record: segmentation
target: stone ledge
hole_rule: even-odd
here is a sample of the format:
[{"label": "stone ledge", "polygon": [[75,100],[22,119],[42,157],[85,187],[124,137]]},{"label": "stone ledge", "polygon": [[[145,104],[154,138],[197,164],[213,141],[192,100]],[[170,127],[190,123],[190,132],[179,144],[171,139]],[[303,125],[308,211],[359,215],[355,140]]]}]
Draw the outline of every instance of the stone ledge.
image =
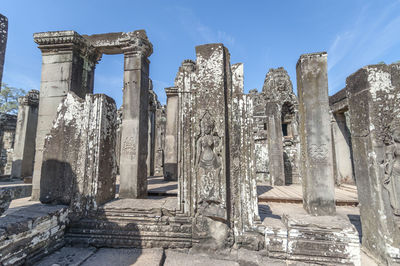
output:
[{"label": "stone ledge", "polygon": [[67,206],[55,205],[51,206],[43,205],[39,203],[24,207],[16,211],[11,214],[0,217],[0,265],[16,265],[29,264],[39,259],[46,254],[55,250],[64,245],[64,232],[68,219],[68,210]]}]

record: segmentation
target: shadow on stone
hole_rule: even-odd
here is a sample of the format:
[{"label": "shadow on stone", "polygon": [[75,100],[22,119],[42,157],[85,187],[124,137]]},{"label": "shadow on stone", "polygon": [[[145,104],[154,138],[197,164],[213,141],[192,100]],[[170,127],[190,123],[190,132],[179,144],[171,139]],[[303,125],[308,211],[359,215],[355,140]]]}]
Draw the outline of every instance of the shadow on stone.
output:
[{"label": "shadow on stone", "polygon": [[354,215],[351,214],[347,215],[351,223],[352,224],[353,224],[357,231],[359,236],[359,240],[361,244],[362,242],[362,228],[361,224],[360,215]]},{"label": "shadow on stone", "polygon": [[293,180],[292,165],[290,161],[289,157],[286,152],[283,152],[284,169],[285,179],[285,183],[286,185],[291,184],[293,184]]},{"label": "shadow on stone", "polygon": [[262,195],[262,194],[267,192],[273,188],[272,186],[261,185],[257,185],[257,194],[258,196]]},{"label": "shadow on stone", "polygon": [[271,209],[268,205],[260,204],[258,206],[260,218],[262,222],[266,217],[271,218],[279,220],[281,220],[281,216],[273,214],[272,210]]}]

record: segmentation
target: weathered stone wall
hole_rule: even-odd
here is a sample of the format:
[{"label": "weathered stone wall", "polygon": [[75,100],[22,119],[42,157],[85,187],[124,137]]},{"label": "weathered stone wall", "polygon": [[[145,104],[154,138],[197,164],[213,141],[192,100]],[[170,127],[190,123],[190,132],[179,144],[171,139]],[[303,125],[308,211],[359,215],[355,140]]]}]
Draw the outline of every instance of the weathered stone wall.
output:
[{"label": "weathered stone wall", "polygon": [[0,91],[1,89],[2,79],[3,71],[5,56],[7,42],[8,30],[8,19],[4,15],[0,14]]},{"label": "weathered stone wall", "polygon": [[13,153],[15,138],[15,133],[17,121],[17,116],[15,115],[0,113],[0,175],[7,175],[5,176],[11,175],[12,163],[13,157]]},{"label": "weathered stone wall", "polygon": [[354,167],[359,201],[363,235],[362,244],[367,250],[384,264],[391,264],[400,263],[400,231],[399,227],[400,215],[400,165],[399,161],[400,125],[400,64],[389,65],[381,64],[367,66],[359,70],[347,78],[346,83],[352,135],[352,142],[354,161]]},{"label": "weathered stone wall", "polygon": [[5,266],[12,265],[31,265],[44,256],[58,249],[64,245],[64,234],[66,226],[68,223],[68,207],[59,205],[51,206],[39,204],[34,204],[0,217],[0,264]]},{"label": "weathered stone wall", "polygon": [[115,198],[116,166],[115,150],[116,132],[116,108],[114,100],[102,94],[88,94],[84,100],[72,93],[69,93],[58,108],[58,113],[52,129],[45,142],[42,172],[40,201],[44,203],[51,203],[71,205],[74,213],[79,214],[96,208],[100,205]]}]

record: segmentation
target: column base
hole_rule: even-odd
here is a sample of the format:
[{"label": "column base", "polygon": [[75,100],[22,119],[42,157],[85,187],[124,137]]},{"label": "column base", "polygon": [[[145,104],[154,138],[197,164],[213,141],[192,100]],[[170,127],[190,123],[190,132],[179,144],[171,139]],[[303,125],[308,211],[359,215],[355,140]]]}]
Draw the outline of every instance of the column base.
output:
[{"label": "column base", "polygon": [[281,220],[267,226],[265,230],[265,242],[269,257],[320,264],[342,264],[361,265],[360,245],[360,241],[358,232],[355,227],[351,224],[350,220],[340,216],[313,216],[306,214],[288,214],[285,213],[281,216]]}]

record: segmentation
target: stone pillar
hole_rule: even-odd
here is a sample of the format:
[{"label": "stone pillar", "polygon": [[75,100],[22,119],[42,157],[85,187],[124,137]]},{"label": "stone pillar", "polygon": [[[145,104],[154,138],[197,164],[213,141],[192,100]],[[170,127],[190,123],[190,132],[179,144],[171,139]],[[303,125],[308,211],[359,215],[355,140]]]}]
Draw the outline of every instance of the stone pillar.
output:
[{"label": "stone pillar", "polygon": [[3,71],[5,56],[7,40],[8,32],[8,21],[7,17],[6,17],[1,14],[0,15],[0,90],[1,92],[2,79]]},{"label": "stone pillar", "polygon": [[186,214],[193,213],[193,206],[194,197],[192,193],[190,179],[192,171],[191,165],[192,161],[192,149],[191,136],[193,128],[192,122],[192,108],[194,105],[194,94],[191,94],[194,90],[196,64],[193,60],[187,59],[182,62],[176,75],[174,85],[178,90],[179,100],[178,136],[178,171],[179,181],[178,199],[180,204],[180,208],[184,210]]},{"label": "stone pillar", "polygon": [[17,121],[17,116],[10,114],[0,113],[0,175],[10,176],[11,174],[12,163],[14,143],[15,137],[15,133]]},{"label": "stone pillar", "polygon": [[309,214],[317,216],[324,215],[335,215],[335,201],[332,150],[330,119],[328,97],[327,56],[326,52],[321,53],[305,54],[300,56],[296,66],[297,80],[297,87],[299,98],[299,108],[300,122],[299,129],[301,148],[301,171],[303,190],[303,204],[304,208]]},{"label": "stone pillar", "polygon": [[254,138],[253,97],[248,95],[243,95],[244,81],[244,69],[242,63],[238,63],[231,66],[232,76],[232,90],[228,94],[229,123],[229,144],[230,186],[229,190],[231,195],[230,197],[231,205],[231,228],[234,228],[235,242],[240,246],[245,246],[250,249],[258,249],[258,244],[266,241],[258,234],[251,233],[255,224],[261,222],[258,213],[258,201],[256,175],[256,167]]},{"label": "stone pillar", "polygon": [[285,185],[285,177],[283,155],[283,144],[282,139],[283,137],[282,132],[281,117],[279,105],[276,103],[267,103],[266,107],[267,121],[267,129],[268,147],[269,165],[269,169],[271,180],[271,185],[279,185],[277,186]]},{"label": "stone pillar", "polygon": [[120,162],[121,144],[121,136],[122,118],[122,105],[117,111],[117,118],[116,141],[116,157],[118,170],[117,173],[119,176],[120,172]]},{"label": "stone pillar", "polygon": [[40,190],[41,171],[43,160],[43,147],[46,134],[49,133],[56,115],[58,106],[70,90],[80,97],[85,97],[86,93],[93,93],[94,71],[95,65],[101,56],[96,49],[91,46],[81,35],[74,31],[56,31],[52,32],[34,33],[34,39],[42,53],[42,70],[37,130],[36,135],[36,146],[33,178],[32,199],[39,200]]},{"label": "stone pillar", "polygon": [[45,203],[70,205],[73,216],[79,216],[90,210],[94,210],[102,204],[115,198],[116,182],[116,159],[115,155],[116,141],[116,106],[114,100],[103,94],[88,94],[83,100],[70,91],[59,106],[57,114],[52,129],[45,139],[40,194],[40,202]]},{"label": "stone pillar", "polygon": [[35,143],[38,115],[39,95],[39,91],[35,90],[30,90],[27,95],[19,98],[18,114],[14,150],[12,169],[11,177],[18,178],[28,178],[26,182],[32,182],[31,178],[33,174],[33,167],[35,152]]},{"label": "stone pillar", "polygon": [[179,104],[178,89],[174,87],[170,87],[165,89],[167,97],[167,105],[166,112],[167,118],[166,125],[165,148],[165,161],[164,166],[165,180],[169,181],[174,180],[178,180],[178,128]]},{"label": "stone pillar", "polygon": [[350,127],[352,131],[352,145],[354,160],[354,170],[357,187],[362,227],[362,245],[384,265],[396,265],[400,263],[400,231],[399,227],[400,215],[400,150],[400,64],[387,65],[382,64],[366,66],[347,78],[346,85],[350,117]]},{"label": "stone pillar", "polygon": [[146,163],[148,150],[148,126],[149,62],[148,58],[152,53],[152,44],[148,41],[145,31],[134,31],[127,40],[123,42],[124,60],[124,78],[123,101],[123,112],[121,136],[120,175],[120,198],[145,198],[147,195],[147,167]]},{"label": "stone pillar", "polygon": [[195,217],[193,235],[204,245],[211,245],[211,248],[222,248],[228,244],[227,240],[231,226],[230,175],[229,134],[227,96],[232,87],[231,80],[232,80],[229,60],[230,55],[227,49],[221,43],[201,45],[196,47],[196,77],[194,98],[195,102],[192,121],[194,125],[192,133],[193,153],[193,164],[192,185],[194,189]]},{"label": "stone pillar", "polygon": [[343,183],[348,184],[355,184],[353,176],[352,158],[351,151],[351,140],[350,131],[347,126],[346,121],[346,117],[344,113],[334,113],[333,116],[332,126],[332,130],[334,158],[334,166],[335,180],[338,185]]},{"label": "stone pillar", "polygon": [[163,175],[164,171],[163,172],[164,162],[164,154],[165,134],[166,116],[165,111],[165,107],[158,103],[156,108],[155,123],[155,156],[154,160],[155,171],[154,175],[159,176]]},{"label": "stone pillar", "polygon": [[147,175],[149,176],[153,176],[154,174],[154,167],[155,147],[155,115],[157,103],[157,96],[153,90],[152,89],[152,84],[150,79],[149,101],[148,123],[148,146],[147,167]]}]

